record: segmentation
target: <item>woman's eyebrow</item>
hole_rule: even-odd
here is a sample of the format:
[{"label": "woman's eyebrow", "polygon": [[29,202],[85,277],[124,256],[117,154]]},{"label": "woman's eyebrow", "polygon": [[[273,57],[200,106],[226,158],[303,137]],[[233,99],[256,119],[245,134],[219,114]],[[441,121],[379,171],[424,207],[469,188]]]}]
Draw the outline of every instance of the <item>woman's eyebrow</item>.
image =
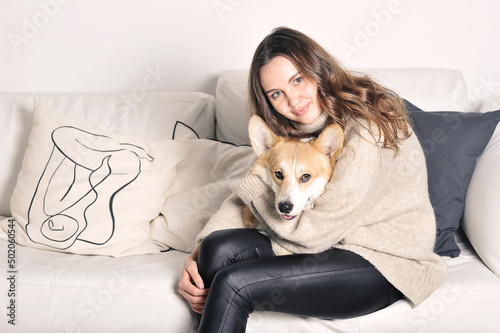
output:
[{"label": "woman's eyebrow", "polygon": [[301,73],[299,72],[296,73],[290,77],[290,80],[289,78],[288,83],[291,83],[295,78],[297,76]]},{"label": "woman's eyebrow", "polygon": [[273,92],[278,91],[278,89],[272,89],[265,92],[266,96],[267,95]]},{"label": "woman's eyebrow", "polygon": [[[288,83],[290,83],[301,73],[299,72],[298,72],[294,74],[289,78]],[[275,91],[280,90],[278,89],[272,89],[265,92],[266,95]]]}]

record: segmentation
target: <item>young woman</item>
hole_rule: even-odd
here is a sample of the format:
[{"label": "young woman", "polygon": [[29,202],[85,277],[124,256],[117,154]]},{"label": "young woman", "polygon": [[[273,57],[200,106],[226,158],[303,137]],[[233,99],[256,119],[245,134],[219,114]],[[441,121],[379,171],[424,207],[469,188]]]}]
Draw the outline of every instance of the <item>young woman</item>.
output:
[{"label": "young woman", "polygon": [[[331,319],[361,316],[383,308],[402,298],[415,306],[426,299],[446,278],[446,264],[433,250],[435,235],[435,219],[428,195],[425,159],[417,138],[411,131],[403,100],[394,93],[366,77],[356,76],[342,68],[332,56],[308,36],[288,28],[277,28],[261,42],[256,51],[251,66],[249,81],[249,100],[251,112],[262,117],[276,134],[295,137],[308,137],[316,135],[329,124],[338,123],[344,129],[345,143],[325,193],[316,200],[314,208],[304,212],[297,221],[282,221],[268,209],[270,189],[259,176],[248,174],[232,186],[233,194],[228,198],[199,235],[200,243],[186,261],[178,289],[196,312],[202,314],[199,332],[244,332],[248,316],[252,311],[269,311]],[[242,229],[241,208],[247,204],[267,222],[282,227],[280,245],[293,255],[275,256],[269,238],[255,229]]]}]

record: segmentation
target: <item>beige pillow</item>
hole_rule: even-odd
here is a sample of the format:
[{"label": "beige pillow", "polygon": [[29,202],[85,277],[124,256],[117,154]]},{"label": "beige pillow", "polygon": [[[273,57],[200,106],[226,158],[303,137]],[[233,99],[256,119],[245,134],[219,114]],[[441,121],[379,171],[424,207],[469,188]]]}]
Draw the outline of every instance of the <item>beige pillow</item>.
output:
[{"label": "beige pillow", "polygon": [[173,185],[169,188],[167,200],[161,210],[161,215],[151,223],[152,238],[155,243],[182,251],[190,252],[194,249],[196,238],[206,223],[220,207],[222,203],[231,193],[228,185],[244,175],[248,170],[255,158],[255,154],[250,146],[237,146],[227,143],[206,139],[196,139],[196,133],[190,132],[182,124],[178,124],[174,134],[175,140],[189,151],[188,156],[177,165],[176,180]]},{"label": "beige pillow", "polygon": [[142,136],[123,133],[110,133],[97,124],[86,120],[64,118],[54,108],[39,102],[35,107],[33,126],[25,156],[11,200],[11,212],[19,228],[16,237],[19,244],[42,249],[82,254],[108,255],[116,257],[130,255],[157,253],[162,249],[150,240],[150,222],[158,216],[163,206],[168,189],[175,177],[176,165],[185,158],[188,151],[173,140],[152,140]]}]

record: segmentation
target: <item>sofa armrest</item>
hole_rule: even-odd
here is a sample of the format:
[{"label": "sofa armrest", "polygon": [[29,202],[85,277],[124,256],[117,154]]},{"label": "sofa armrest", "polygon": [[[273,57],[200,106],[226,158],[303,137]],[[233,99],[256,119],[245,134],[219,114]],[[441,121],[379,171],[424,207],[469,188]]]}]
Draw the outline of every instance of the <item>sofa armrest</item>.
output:
[{"label": "sofa armrest", "polygon": [[480,112],[486,112],[490,111],[499,110],[500,108],[500,94],[496,94],[498,95],[492,95],[485,100],[484,101],[479,111]]},{"label": "sofa armrest", "polygon": [[[482,155],[478,158],[476,167],[467,192],[464,215],[462,226],[467,236],[477,253],[486,265],[496,274],[500,277],[500,242],[497,241],[500,237],[500,174],[498,171],[500,168],[500,123],[495,131]],[[496,108],[500,110],[500,105]]]}]

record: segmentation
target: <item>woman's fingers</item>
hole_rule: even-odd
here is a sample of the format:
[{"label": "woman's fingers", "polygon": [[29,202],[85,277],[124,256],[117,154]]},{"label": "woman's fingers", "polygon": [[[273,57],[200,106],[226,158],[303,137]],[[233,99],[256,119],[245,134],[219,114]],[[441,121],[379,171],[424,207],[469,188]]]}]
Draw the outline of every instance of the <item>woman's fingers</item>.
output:
[{"label": "woman's fingers", "polygon": [[[209,289],[204,289],[204,284],[202,279],[198,272],[197,266],[195,260],[190,262],[186,263],[179,282],[179,293],[190,303],[192,310],[196,312],[201,314],[204,308]],[[200,286],[201,288],[197,287]]]}]

